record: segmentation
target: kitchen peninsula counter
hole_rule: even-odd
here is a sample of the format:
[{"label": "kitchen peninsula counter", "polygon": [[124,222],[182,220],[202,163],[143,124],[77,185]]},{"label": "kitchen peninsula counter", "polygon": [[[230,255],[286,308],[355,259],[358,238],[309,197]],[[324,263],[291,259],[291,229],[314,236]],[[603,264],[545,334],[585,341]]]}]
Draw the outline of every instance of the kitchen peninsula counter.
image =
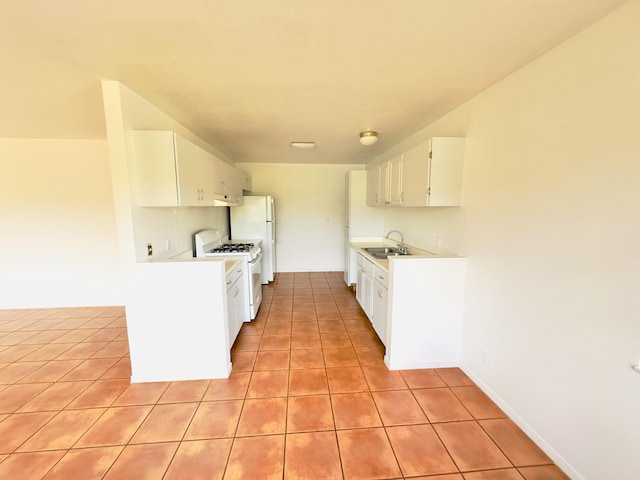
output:
[{"label": "kitchen peninsula counter", "polygon": [[227,378],[231,370],[230,346],[228,339],[226,275],[242,261],[238,257],[194,258],[191,250],[171,257],[135,263],[130,273],[130,297],[126,305],[127,324],[132,370],[131,383]]},{"label": "kitchen peninsula counter", "polygon": [[[380,295],[386,286],[386,303],[377,302],[376,308],[386,308],[386,312],[375,311],[368,317],[375,319],[382,315],[385,324],[383,330],[372,320],[374,327],[386,348],[384,360],[390,370],[447,367],[460,366],[464,283],[466,267],[466,258],[455,254],[435,253],[406,244],[410,255],[391,256],[387,259],[378,259],[368,253],[364,248],[379,247],[396,247],[397,242],[367,240],[351,242],[351,248],[374,266],[372,278],[365,282],[371,296]],[[375,267],[383,270],[376,273]],[[364,288],[361,284],[355,288]]]}]

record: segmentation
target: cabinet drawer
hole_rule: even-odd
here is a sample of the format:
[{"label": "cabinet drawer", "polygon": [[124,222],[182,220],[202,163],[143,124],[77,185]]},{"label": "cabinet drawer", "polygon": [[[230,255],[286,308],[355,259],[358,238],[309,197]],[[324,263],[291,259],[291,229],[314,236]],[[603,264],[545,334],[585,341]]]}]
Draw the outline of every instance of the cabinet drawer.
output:
[{"label": "cabinet drawer", "polygon": [[364,266],[367,275],[373,278],[374,272],[374,268],[376,268],[373,263],[367,259],[365,259],[366,265],[365,263],[365,268]]},{"label": "cabinet drawer", "polygon": [[362,266],[364,269],[367,261],[362,254],[358,253],[357,256],[357,265]]},{"label": "cabinet drawer", "polygon": [[384,287],[388,288],[388,272],[387,272],[379,267],[374,265],[373,275],[374,279],[384,286]]},{"label": "cabinet drawer", "polygon": [[231,270],[226,276],[226,285],[227,291],[242,274],[243,269],[242,267],[242,263],[240,263]]}]

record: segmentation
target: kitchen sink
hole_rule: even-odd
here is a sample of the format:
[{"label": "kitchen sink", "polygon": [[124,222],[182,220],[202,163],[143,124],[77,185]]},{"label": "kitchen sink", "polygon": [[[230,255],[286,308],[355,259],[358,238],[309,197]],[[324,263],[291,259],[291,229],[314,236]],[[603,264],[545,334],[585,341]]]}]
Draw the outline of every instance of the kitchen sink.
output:
[{"label": "kitchen sink", "polygon": [[401,253],[397,248],[389,247],[369,247],[364,249],[365,251],[375,258],[380,259],[386,259],[390,256],[402,256],[411,255],[408,253]]}]

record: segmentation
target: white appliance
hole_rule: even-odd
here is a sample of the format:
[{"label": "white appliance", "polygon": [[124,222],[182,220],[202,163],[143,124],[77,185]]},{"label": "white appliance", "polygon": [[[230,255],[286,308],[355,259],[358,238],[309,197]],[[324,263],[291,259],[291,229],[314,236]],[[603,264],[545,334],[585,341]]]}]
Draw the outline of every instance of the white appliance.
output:
[{"label": "white appliance", "polygon": [[276,265],[276,249],[275,208],[273,196],[245,196],[243,205],[230,208],[230,218],[231,238],[235,240],[241,238],[255,238],[262,240],[262,284],[267,284],[274,280]]},{"label": "white appliance", "polygon": [[210,229],[197,232],[194,236],[194,257],[241,257],[247,285],[248,296],[246,313],[244,317],[246,322],[255,319],[262,299],[262,275],[261,271],[262,257],[261,239],[253,240],[231,241],[225,236],[221,236],[217,230]]},{"label": "white appliance", "polygon": [[351,251],[350,242],[356,237],[376,237],[384,235],[384,213],[383,208],[366,206],[367,184],[367,170],[352,170],[345,173],[345,235],[344,258],[344,281],[349,286],[355,283],[357,273],[356,264],[357,256]]}]

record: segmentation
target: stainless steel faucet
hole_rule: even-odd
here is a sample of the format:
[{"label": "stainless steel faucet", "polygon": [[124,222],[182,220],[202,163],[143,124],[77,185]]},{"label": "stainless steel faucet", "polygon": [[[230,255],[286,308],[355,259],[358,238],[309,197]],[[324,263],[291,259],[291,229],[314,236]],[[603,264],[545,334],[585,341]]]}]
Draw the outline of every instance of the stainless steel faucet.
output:
[{"label": "stainless steel faucet", "polygon": [[389,237],[392,233],[396,233],[400,235],[400,244],[398,244],[398,252],[401,254],[408,254],[407,249],[404,244],[403,235],[399,230],[394,230],[389,231],[386,236],[386,239],[389,239]]}]

